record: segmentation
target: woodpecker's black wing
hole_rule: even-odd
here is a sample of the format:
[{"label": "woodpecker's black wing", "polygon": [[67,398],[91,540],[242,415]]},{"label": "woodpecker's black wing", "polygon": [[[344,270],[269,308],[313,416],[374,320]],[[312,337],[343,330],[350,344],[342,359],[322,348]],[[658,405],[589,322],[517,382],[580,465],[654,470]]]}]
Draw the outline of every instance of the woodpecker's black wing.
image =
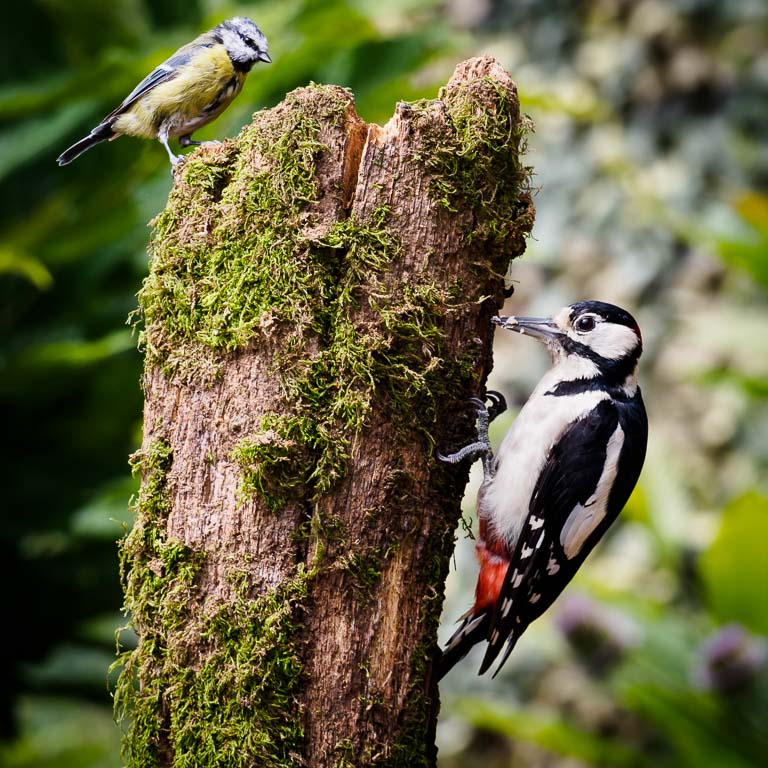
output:
[{"label": "woodpecker's black wing", "polygon": [[[571,424],[552,448],[538,479],[531,498],[528,514],[509,565],[488,634],[489,644],[480,669],[481,675],[489,668],[507,642],[507,648],[497,670],[501,668],[518,639],[530,623],[548,608],[571,579],[587,555],[622,508],[636,480],[636,475],[623,499],[613,498],[610,484],[605,504],[593,499],[603,476],[612,439],[623,438],[623,429],[619,431],[619,409],[612,399],[606,398],[598,403],[587,415]],[[565,540],[562,535],[569,517],[571,534]],[[621,460],[611,455],[620,475]]]}]

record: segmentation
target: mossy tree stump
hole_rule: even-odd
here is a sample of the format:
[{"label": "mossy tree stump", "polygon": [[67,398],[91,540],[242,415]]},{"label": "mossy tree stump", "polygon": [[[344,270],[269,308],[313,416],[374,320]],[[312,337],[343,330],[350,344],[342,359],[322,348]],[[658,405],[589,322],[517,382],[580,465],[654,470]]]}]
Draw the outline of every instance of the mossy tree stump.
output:
[{"label": "mossy tree stump", "polygon": [[528,171],[518,160],[526,131],[513,82],[493,58],[461,63],[438,100],[399,106],[387,126],[367,125],[356,115],[351,94],[335,86],[314,86],[294,91],[276,108],[258,113],[235,141],[195,151],[178,170],[167,207],[154,222],[151,271],[141,291],[139,319],[146,357],[144,438],[134,463],[143,478],[134,527],[121,546],[126,602],[139,647],[122,655],[115,710],[127,724],[124,744],[129,766],[414,766],[434,764],[437,693],[431,674],[443,590],[467,472],[437,463],[434,444],[451,448],[470,439],[474,414],[465,399],[482,391],[491,362],[490,318],[500,307],[507,264],[522,252],[533,218]]}]

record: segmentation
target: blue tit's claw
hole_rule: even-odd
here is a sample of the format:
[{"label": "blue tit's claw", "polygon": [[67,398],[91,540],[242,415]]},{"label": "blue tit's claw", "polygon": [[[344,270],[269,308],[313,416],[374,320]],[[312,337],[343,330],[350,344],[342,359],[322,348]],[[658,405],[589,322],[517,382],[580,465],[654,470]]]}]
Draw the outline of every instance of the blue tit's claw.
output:
[{"label": "blue tit's claw", "polygon": [[173,179],[175,177],[175,173],[178,168],[182,165],[185,159],[185,156],[177,156],[173,155],[170,160],[171,164],[170,172]]}]

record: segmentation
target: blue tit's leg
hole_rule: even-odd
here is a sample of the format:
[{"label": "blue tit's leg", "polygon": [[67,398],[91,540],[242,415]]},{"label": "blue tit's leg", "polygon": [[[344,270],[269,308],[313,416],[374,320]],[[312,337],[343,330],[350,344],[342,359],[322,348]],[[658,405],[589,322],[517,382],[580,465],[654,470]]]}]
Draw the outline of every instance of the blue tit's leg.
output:
[{"label": "blue tit's leg", "polygon": [[183,157],[176,156],[172,151],[168,142],[168,129],[162,126],[158,132],[158,139],[165,148],[169,156],[172,167],[183,161]]},{"label": "blue tit's leg", "polygon": [[179,143],[180,147],[185,148],[191,146],[218,145],[222,142],[215,140],[208,141],[204,141],[193,140],[190,135],[188,135],[179,137]]},{"label": "blue tit's leg", "polygon": [[488,428],[491,420],[503,410],[506,404],[502,396],[495,392],[488,397],[492,400],[491,413],[486,407],[484,402],[478,398],[470,398],[470,402],[476,406],[477,414],[477,434],[478,440],[454,453],[446,456],[437,452],[436,455],[439,460],[454,464],[459,462],[466,458],[471,457],[473,461],[482,457],[484,473],[490,477],[493,473],[493,455],[488,434]]}]

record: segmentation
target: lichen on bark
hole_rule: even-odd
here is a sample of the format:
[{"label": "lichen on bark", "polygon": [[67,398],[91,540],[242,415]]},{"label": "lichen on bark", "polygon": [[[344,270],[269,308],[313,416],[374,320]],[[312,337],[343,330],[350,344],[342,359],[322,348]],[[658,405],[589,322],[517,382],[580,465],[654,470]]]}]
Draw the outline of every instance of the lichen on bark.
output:
[{"label": "lichen on bark", "polygon": [[138,467],[143,479],[134,528],[122,547],[126,601],[140,643],[123,655],[115,709],[130,722],[124,744],[131,765],[347,765],[414,766],[433,764],[436,690],[430,674],[444,581],[465,478],[434,462],[435,439],[452,445],[472,421],[463,399],[481,389],[490,364],[490,316],[498,310],[508,260],[521,253],[533,218],[528,171],[519,160],[527,124],[520,118],[514,85],[498,64],[487,58],[462,64],[437,101],[400,106],[387,126],[366,125],[355,113],[350,93],[334,86],[312,86],[293,92],[276,108],[259,113],[232,143],[196,151],[180,166],[167,207],[155,220],[150,273],[139,295],[138,321],[146,360],[145,436]]}]

